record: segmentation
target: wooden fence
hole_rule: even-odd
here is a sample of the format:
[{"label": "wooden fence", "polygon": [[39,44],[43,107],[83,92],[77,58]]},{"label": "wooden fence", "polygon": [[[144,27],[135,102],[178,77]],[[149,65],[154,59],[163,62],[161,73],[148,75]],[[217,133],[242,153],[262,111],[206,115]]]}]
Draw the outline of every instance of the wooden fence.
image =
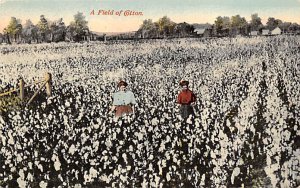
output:
[{"label": "wooden fence", "polygon": [[0,97],[3,96],[11,94],[11,93],[19,91],[19,96],[22,102],[23,101],[24,103],[25,95],[25,88],[29,87],[33,85],[42,83],[40,87],[38,89],[29,100],[27,103],[28,106],[34,99],[37,95],[42,89],[44,86],[46,89],[46,93],[48,97],[50,97],[52,92],[51,82],[52,80],[52,75],[49,73],[45,73],[44,79],[40,81],[38,81],[34,83],[29,85],[25,85],[25,83],[23,79],[20,79],[19,82],[19,87],[6,92],[0,94]]}]

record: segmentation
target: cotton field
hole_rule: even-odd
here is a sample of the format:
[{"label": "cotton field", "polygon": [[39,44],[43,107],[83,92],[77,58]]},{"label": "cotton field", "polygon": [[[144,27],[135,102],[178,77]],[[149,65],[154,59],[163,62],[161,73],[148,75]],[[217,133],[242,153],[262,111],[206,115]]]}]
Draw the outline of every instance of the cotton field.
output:
[{"label": "cotton field", "polygon": [[[60,43],[25,45],[0,45],[0,93],[11,88],[17,87],[18,79],[22,77],[27,85],[42,78],[45,72],[50,72],[52,76],[53,93],[51,97],[46,97],[45,90],[41,92],[31,105],[0,112],[0,187],[177,187],[296,187],[300,186],[300,61],[300,36],[276,36],[274,37],[203,39],[182,39],[96,42],[78,44],[72,43]],[[117,119],[108,113],[112,104],[112,95],[117,89],[116,84],[121,79],[126,80],[137,101],[135,114]],[[179,107],[176,103],[176,98],[180,88],[178,82],[183,79],[189,80],[191,89],[198,96],[195,108],[196,115],[184,121],[179,115]],[[31,96],[38,86],[30,86],[25,92]]]}]

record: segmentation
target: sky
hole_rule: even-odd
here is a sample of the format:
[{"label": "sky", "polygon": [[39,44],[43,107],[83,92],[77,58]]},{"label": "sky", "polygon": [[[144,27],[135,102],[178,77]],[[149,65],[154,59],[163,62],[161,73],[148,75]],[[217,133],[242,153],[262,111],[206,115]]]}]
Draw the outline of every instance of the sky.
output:
[{"label": "sky", "polygon": [[[213,23],[217,16],[233,16],[238,14],[250,21],[251,14],[257,13],[262,19],[264,24],[269,17],[274,17],[283,21],[296,22],[300,24],[300,0],[150,0],[61,0],[0,0],[0,33],[7,26],[11,17],[15,17],[21,20],[23,25],[28,18],[35,24],[38,22],[40,15],[45,15],[46,18],[53,21],[62,17],[67,26],[73,20],[73,16],[78,12],[82,12],[85,16],[91,31],[104,32],[119,32],[136,31],[145,19],[151,19],[155,21],[164,16],[168,16],[172,20],[177,23],[184,22],[191,23]],[[138,12],[142,12],[143,15],[125,16],[124,13],[127,10]],[[113,11],[113,15],[97,15],[99,10]],[[119,11],[123,11],[120,16],[116,15]],[[90,14],[93,9],[96,15]]]}]

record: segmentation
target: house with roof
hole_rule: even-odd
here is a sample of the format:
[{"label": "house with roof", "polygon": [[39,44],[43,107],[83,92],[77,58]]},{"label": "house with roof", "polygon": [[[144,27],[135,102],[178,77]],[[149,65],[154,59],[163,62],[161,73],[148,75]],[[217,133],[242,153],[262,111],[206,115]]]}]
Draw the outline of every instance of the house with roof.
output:
[{"label": "house with roof", "polygon": [[262,35],[265,36],[270,35],[270,30],[268,29],[263,29],[262,31]]},{"label": "house with roof", "polygon": [[212,29],[208,28],[196,28],[195,30],[194,28],[194,33],[199,37],[210,37],[212,34]]},{"label": "house with roof", "polygon": [[282,34],[282,30],[278,27],[275,28],[275,29],[271,31],[271,34],[274,35],[278,35]]},{"label": "house with roof", "polygon": [[250,36],[258,36],[258,31],[251,31],[250,34]]}]

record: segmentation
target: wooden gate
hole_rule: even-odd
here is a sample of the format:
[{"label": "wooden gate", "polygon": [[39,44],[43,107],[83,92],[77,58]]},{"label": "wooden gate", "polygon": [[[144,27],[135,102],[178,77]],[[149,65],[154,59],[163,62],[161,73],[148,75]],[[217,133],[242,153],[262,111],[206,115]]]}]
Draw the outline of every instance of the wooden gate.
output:
[{"label": "wooden gate", "polygon": [[29,100],[27,103],[28,106],[34,99],[41,90],[45,87],[46,89],[46,93],[48,97],[50,97],[52,92],[51,84],[52,80],[52,75],[49,73],[45,73],[44,79],[36,82],[32,84],[29,85],[25,85],[25,83],[23,79],[20,79],[19,82],[19,87],[6,92],[0,94],[0,97],[19,91],[19,96],[21,100],[21,101],[26,102],[24,101],[25,97],[25,88],[29,87],[36,84],[42,83],[42,84]]}]

